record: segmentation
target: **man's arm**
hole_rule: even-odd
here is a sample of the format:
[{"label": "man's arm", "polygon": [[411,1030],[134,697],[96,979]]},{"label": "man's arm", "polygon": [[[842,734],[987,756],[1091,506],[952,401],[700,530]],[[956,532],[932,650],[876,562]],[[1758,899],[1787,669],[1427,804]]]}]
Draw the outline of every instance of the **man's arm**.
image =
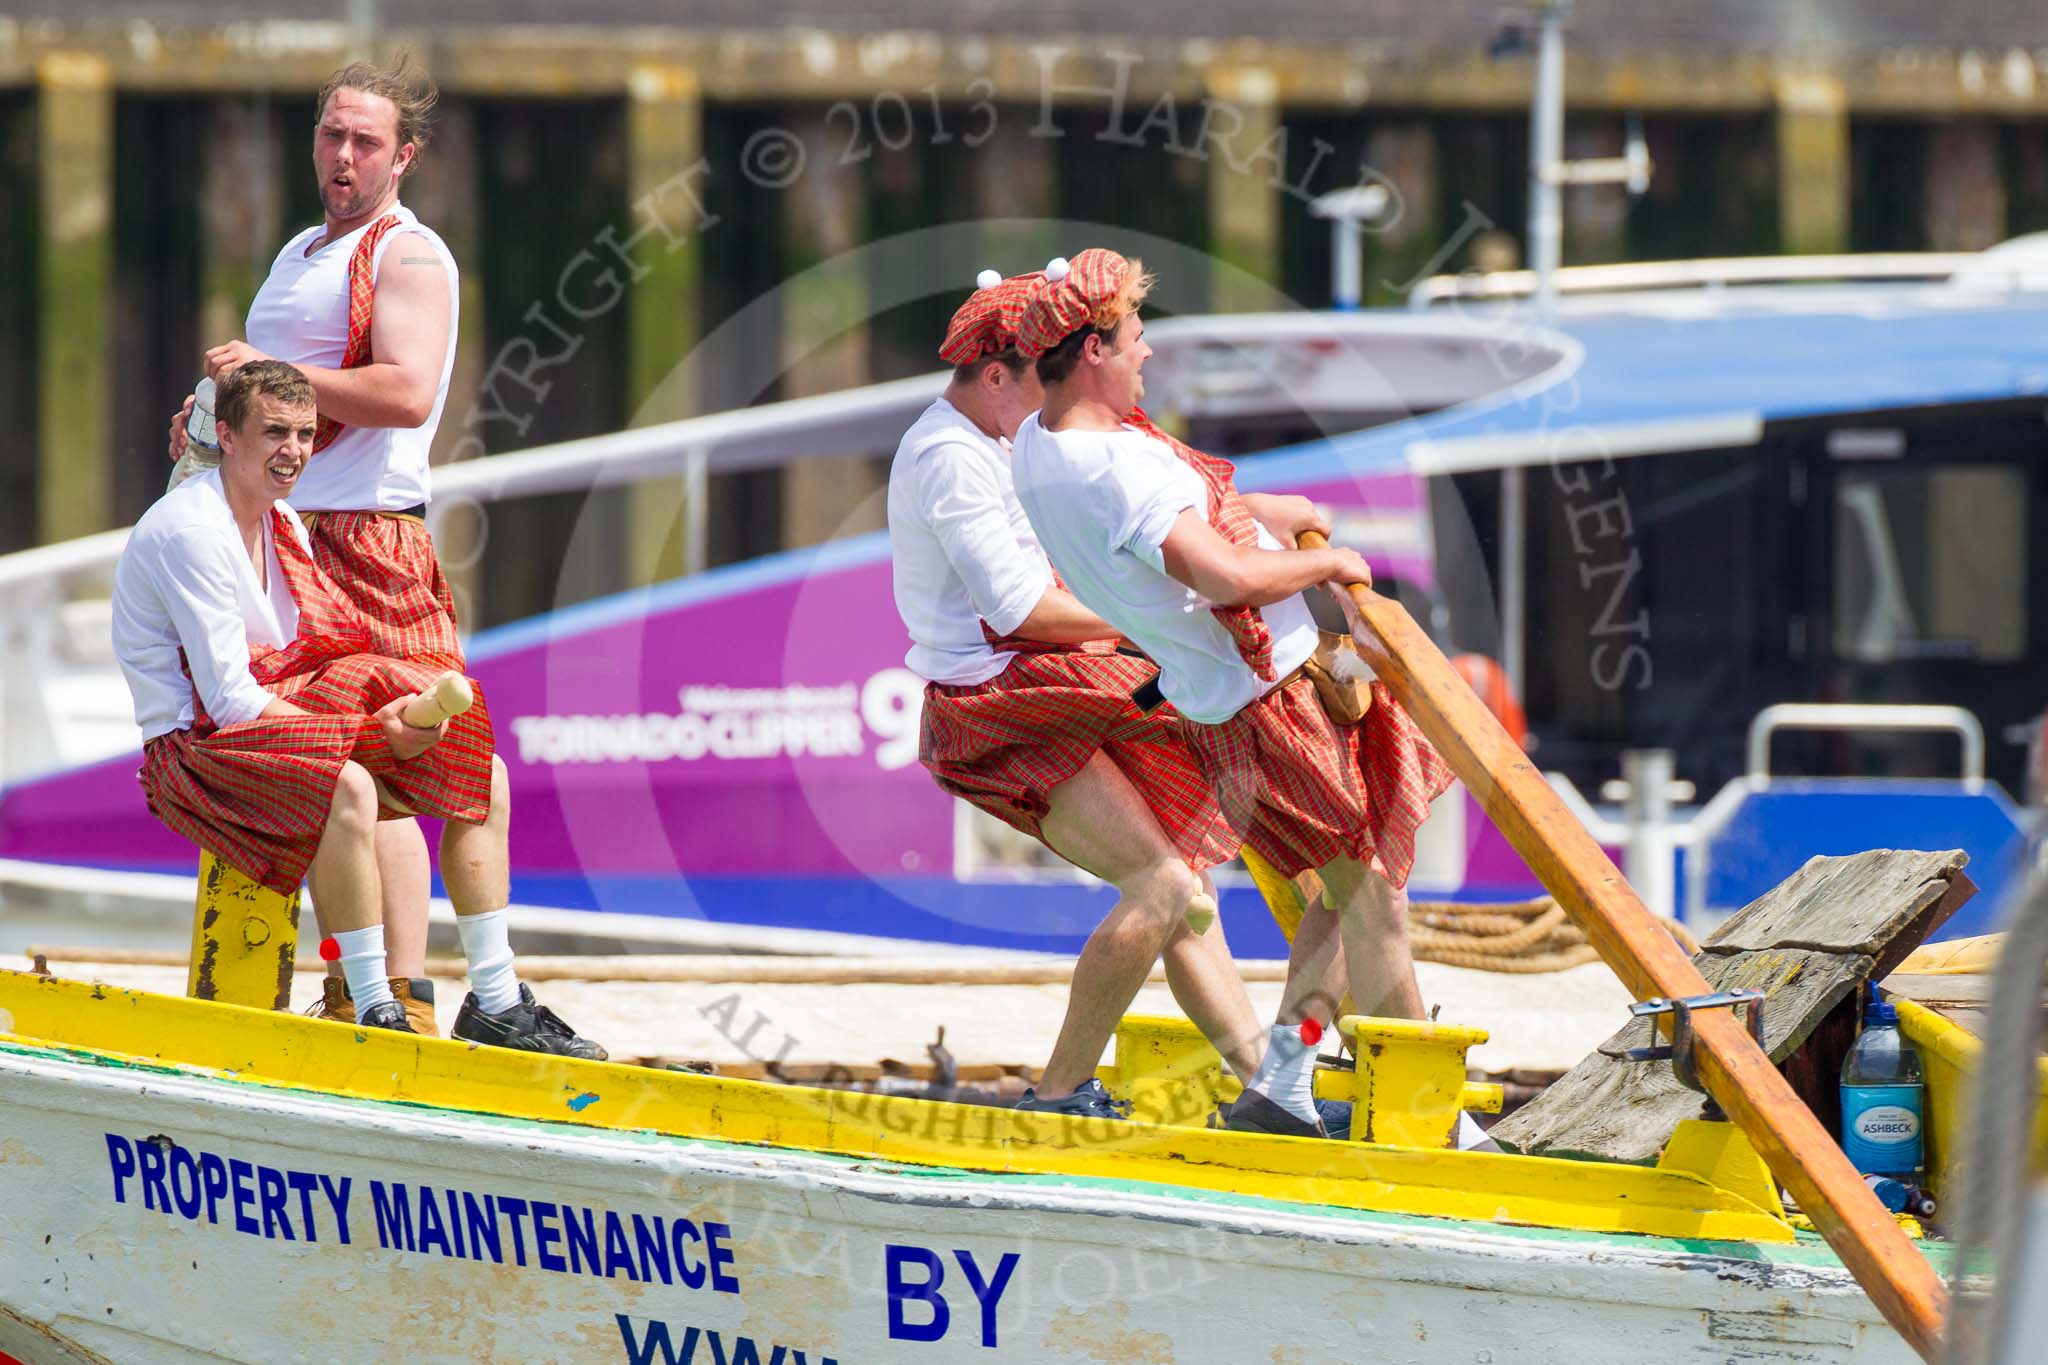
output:
[{"label": "man's arm", "polygon": [[917,454],[913,485],[929,526],[978,612],[995,633],[1055,644],[1071,644],[1115,637],[1116,629],[1083,608],[1073,596],[1056,586],[1042,554],[1031,554],[1019,543],[1001,486],[971,452],[949,451],[943,444]]},{"label": "man's arm", "polygon": [[1301,531],[1314,531],[1328,538],[1331,528],[1327,519],[1313,501],[1300,495],[1247,493],[1240,496],[1253,517],[1285,546],[1294,547]]},{"label": "man's arm", "polygon": [[1220,605],[1262,606],[1282,600],[1322,582],[1371,584],[1371,576],[1363,558],[1354,551],[1335,547],[1319,550],[1268,550],[1236,547],[1214,530],[1201,513],[1191,508],[1180,512],[1160,547],[1165,571],[1209,602]]},{"label": "man's arm", "polygon": [[[347,425],[382,428],[415,428],[424,424],[433,411],[451,327],[452,297],[443,263],[426,242],[415,233],[395,233],[384,252],[377,271],[372,318],[372,363],[349,370],[297,365],[311,383],[320,415]],[[267,357],[244,341],[233,341],[206,352],[207,374],[217,381],[242,364]]]},{"label": "man's arm", "polygon": [[272,698],[254,679],[249,667],[249,647],[237,597],[235,555],[241,552],[224,537],[195,527],[179,533],[164,546],[158,582],[165,610],[171,619],[195,689],[209,716],[221,728],[263,715]]},{"label": "man's arm", "polygon": [[[404,763],[426,751],[445,736],[446,721],[431,727],[419,727],[408,724],[403,720],[403,709],[415,699],[415,694],[396,698],[367,718],[378,726],[397,760]],[[263,719],[315,715],[281,698],[272,698],[260,714]]]},{"label": "man's arm", "polygon": [[1011,634],[1019,638],[1051,644],[1077,644],[1116,637],[1118,633],[1114,627],[1081,604],[1072,594],[1056,586],[1048,586],[1037,604]]}]

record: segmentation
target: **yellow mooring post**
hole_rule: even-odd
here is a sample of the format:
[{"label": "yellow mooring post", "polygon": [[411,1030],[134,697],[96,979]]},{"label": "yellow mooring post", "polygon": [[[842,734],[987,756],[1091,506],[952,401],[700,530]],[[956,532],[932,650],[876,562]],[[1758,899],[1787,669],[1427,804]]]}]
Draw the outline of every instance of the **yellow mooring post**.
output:
[{"label": "yellow mooring post", "polygon": [[285,897],[254,881],[203,849],[200,860],[187,993],[194,998],[275,1010],[288,1008],[296,953],[300,892]]}]

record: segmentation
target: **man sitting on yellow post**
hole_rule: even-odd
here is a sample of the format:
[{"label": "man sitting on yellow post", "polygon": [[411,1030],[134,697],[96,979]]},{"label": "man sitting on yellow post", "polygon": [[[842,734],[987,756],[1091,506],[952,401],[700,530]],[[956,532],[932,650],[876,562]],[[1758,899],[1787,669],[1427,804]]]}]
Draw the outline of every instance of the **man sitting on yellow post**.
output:
[{"label": "man sitting on yellow post", "polygon": [[517,979],[507,925],[509,800],[505,765],[494,753],[488,712],[480,700],[464,713],[427,729],[406,723],[407,705],[438,681],[439,669],[370,652],[371,622],[313,563],[305,528],[284,500],[307,464],[316,420],[312,388],[297,368],[267,359],[241,366],[220,384],[216,407],[223,457],[219,468],[184,481],[144,513],[116,567],[112,635],[145,744],[140,779],[153,814],[247,877],[287,896],[308,876],[323,922],[335,939],[362,1025],[413,1032],[386,976],[381,891],[373,838],[378,819],[416,814],[442,818],[441,871],[456,912],[473,988],[451,1033],[459,1039],[536,1051],[602,1059],[604,1050],[573,1033]]}]

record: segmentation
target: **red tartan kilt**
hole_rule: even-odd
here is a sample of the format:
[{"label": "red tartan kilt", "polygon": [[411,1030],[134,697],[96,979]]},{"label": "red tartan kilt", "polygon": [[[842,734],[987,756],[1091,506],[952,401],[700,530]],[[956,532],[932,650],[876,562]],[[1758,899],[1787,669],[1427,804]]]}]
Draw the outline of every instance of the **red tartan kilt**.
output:
[{"label": "red tartan kilt", "polygon": [[920,759],[942,788],[1041,841],[1052,790],[1081,771],[1098,750],[1106,754],[1131,781],[1183,859],[1197,872],[1235,856],[1238,847],[1182,737],[1180,719],[1167,707],[1146,716],[1130,701],[1130,693],[1157,673],[1149,662],[1126,655],[1064,651],[1018,655],[996,678],[968,687],[928,683],[922,712]]},{"label": "red tartan kilt", "polygon": [[1348,856],[1379,867],[1394,886],[1404,887],[1413,869],[1415,836],[1434,799],[1454,780],[1450,769],[1381,682],[1373,682],[1373,705],[1359,725],[1340,727],[1331,722],[1308,678],[1272,690],[1220,725],[1184,724],[1188,745],[1214,787],[1226,819],[1262,857],[1287,876]]},{"label": "red tartan kilt", "polygon": [[437,559],[429,530],[416,518],[346,511],[310,514],[312,560],[366,616],[370,652],[459,670],[465,667],[451,591]]},{"label": "red tartan kilt", "polygon": [[[322,836],[343,764],[359,762],[417,814],[478,824],[490,813],[493,745],[488,711],[480,692],[472,709],[450,721],[443,739],[412,761],[397,762],[369,715],[394,698],[419,691],[441,673],[439,667],[356,653],[270,689],[316,715],[259,718],[217,730],[206,722],[150,740],[139,775],[150,809],[172,830],[207,849],[245,875],[284,895],[298,889]],[[379,818],[399,818],[386,808]]]}]

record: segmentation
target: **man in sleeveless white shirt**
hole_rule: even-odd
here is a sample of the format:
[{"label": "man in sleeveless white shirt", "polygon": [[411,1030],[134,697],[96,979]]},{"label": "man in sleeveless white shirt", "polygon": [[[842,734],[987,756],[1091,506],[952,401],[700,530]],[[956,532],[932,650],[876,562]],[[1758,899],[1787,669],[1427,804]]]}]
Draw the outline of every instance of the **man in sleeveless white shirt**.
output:
[{"label": "man in sleeveless white shirt", "polygon": [[[249,310],[246,339],[228,340],[206,351],[206,373],[217,381],[253,359],[278,358],[296,365],[312,383],[321,419],[314,454],[291,499],[312,532],[315,560],[372,621],[373,646],[379,653],[459,669],[464,665],[451,596],[423,520],[429,493],[428,455],[445,402],[455,351],[459,273],[446,245],[397,200],[401,185],[424,147],[436,92],[407,58],[388,66],[359,61],[334,74],[320,94],[312,152],[325,218],[286,243]],[[431,988],[423,975],[431,865],[416,821],[380,825],[377,835],[394,989],[416,1002],[413,1021],[424,1031],[433,1028]],[[324,1013],[350,1018],[349,998],[332,977]],[[182,455],[190,397],[171,428],[170,457]]]}]

